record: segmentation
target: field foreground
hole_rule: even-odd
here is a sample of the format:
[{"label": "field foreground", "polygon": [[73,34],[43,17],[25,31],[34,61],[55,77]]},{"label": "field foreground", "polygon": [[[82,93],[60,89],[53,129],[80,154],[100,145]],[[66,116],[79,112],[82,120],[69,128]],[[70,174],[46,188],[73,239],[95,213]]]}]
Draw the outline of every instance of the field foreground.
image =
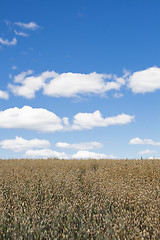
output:
[{"label": "field foreground", "polygon": [[50,160],[0,160],[0,239],[69,239],[146,239],[160,239],[160,160],[66,160]]}]

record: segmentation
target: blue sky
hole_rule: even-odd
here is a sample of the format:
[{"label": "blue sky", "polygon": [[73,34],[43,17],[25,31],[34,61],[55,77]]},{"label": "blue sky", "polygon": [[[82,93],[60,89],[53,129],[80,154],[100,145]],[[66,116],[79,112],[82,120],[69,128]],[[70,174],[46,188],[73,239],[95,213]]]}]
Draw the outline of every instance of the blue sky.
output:
[{"label": "blue sky", "polygon": [[72,158],[141,158],[160,157],[160,138],[159,134],[160,110],[158,103],[160,99],[160,33],[159,29],[160,21],[160,2],[155,0],[151,1],[127,1],[123,0],[101,1],[80,0],[74,1],[60,1],[2,0],[0,4],[0,58],[1,62],[0,73],[0,158],[45,157]]}]

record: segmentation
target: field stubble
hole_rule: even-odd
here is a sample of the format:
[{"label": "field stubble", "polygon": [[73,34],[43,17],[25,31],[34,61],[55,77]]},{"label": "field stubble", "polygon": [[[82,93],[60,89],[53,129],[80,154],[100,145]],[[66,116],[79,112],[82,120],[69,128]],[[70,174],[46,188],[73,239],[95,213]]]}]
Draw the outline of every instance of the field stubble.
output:
[{"label": "field stubble", "polygon": [[55,160],[49,159],[47,160],[0,160],[0,239],[82,239],[160,239],[160,216],[159,212],[160,206],[160,160],[86,160]]}]

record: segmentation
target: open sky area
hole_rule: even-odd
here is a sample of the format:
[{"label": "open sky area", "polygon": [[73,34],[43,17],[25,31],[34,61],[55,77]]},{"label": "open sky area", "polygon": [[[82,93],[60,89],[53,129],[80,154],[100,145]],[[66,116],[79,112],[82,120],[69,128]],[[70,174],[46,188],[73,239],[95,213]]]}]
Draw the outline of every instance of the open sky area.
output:
[{"label": "open sky area", "polygon": [[132,1],[124,0],[49,0],[44,1],[34,0],[0,0],[0,158],[46,158],[50,157],[63,158],[138,158],[160,158],[160,29],[160,0],[136,0]]}]

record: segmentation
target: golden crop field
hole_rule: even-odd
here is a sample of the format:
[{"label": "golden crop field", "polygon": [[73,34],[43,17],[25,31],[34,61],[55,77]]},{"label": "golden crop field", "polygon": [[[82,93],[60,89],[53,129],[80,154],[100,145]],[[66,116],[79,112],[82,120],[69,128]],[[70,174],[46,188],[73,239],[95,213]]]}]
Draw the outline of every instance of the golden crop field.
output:
[{"label": "golden crop field", "polygon": [[146,239],[160,239],[160,160],[55,160],[50,159],[46,160],[0,160],[0,239],[69,239]]}]

